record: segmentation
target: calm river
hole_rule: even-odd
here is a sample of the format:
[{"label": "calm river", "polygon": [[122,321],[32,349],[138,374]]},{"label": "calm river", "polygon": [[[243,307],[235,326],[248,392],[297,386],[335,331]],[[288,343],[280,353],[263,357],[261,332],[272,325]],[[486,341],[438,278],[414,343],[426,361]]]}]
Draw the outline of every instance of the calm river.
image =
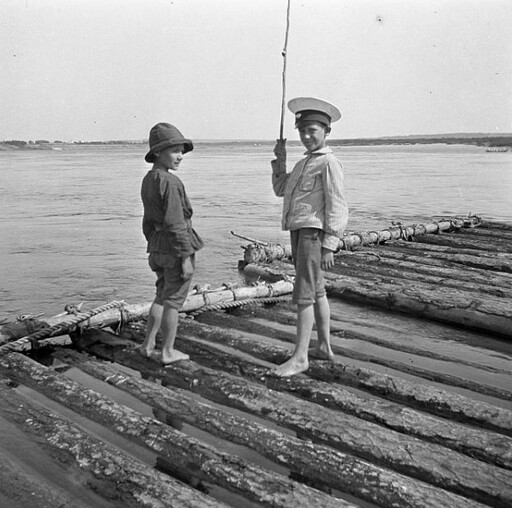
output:
[{"label": "calm river", "polygon": [[[65,304],[85,302],[87,309],[114,300],[138,303],[152,300],[154,278],[147,265],[144,240],[141,230],[142,209],[139,194],[141,180],[149,166],[142,160],[147,148],[142,145],[121,146],[63,146],[63,150],[0,152],[0,257],[1,261],[0,318],[11,319],[18,314],[44,312],[47,317],[61,312]],[[487,153],[484,148],[461,145],[418,145],[414,146],[332,147],[345,167],[346,195],[351,210],[349,230],[385,229],[393,220],[408,224],[430,221],[435,216],[465,216],[471,213],[512,224],[512,153]],[[198,144],[195,151],[186,156],[179,171],[195,210],[194,226],[205,241],[205,247],[198,255],[198,267],[193,283],[209,283],[213,287],[238,280],[237,264],[244,254],[240,246],[249,243],[231,235],[231,231],[259,240],[287,242],[288,234],[280,230],[281,200],[273,195],[270,179],[271,145],[245,144]],[[302,150],[299,146],[289,148],[290,165],[301,157]]]}]

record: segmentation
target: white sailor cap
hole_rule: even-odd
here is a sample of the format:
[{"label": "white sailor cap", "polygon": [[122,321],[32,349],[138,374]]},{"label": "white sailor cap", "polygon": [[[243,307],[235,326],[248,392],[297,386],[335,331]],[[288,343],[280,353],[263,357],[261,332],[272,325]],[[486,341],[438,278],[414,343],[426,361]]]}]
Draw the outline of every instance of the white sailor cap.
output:
[{"label": "white sailor cap", "polygon": [[297,127],[300,123],[308,121],[315,121],[320,122],[330,127],[331,122],[337,122],[341,117],[341,113],[335,106],[321,99],[310,97],[299,97],[290,100],[288,103],[288,107],[291,112],[295,114],[295,126]]}]

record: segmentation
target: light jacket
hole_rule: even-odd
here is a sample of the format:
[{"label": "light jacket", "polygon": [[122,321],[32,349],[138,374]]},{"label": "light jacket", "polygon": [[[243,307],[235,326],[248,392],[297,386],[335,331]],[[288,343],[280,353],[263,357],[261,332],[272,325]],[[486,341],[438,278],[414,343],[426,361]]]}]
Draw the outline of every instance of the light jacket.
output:
[{"label": "light jacket", "polygon": [[302,228],[318,228],[324,231],[322,246],[327,249],[336,251],[348,221],[348,207],[344,197],[343,189],[344,179],[341,162],[336,158],[330,148],[325,147],[314,152],[305,152],[306,157],[297,163],[291,173],[286,173],[286,167],[278,164],[276,160],[271,162],[273,170],[272,181],[275,194],[280,197],[284,197],[283,205],[282,226],[283,230],[294,230]]}]

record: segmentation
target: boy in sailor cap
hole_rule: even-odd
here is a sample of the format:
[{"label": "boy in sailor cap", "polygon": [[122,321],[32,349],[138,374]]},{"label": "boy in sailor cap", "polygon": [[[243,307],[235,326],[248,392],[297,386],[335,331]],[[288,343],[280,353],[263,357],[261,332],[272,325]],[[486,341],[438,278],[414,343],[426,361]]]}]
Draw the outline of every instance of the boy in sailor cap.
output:
[{"label": "boy in sailor cap", "polygon": [[[286,173],[286,155],[285,140],[278,140],[274,150],[276,157],[272,162],[272,181],[275,194],[283,198],[282,229],[290,231],[292,251],[296,274],[292,300],[297,306],[297,334],[295,350],[288,361],[272,369],[272,373],[281,377],[287,377],[308,370],[308,354],[325,359],[332,359],[333,355],[330,344],[330,309],[325,290],[325,283],[322,271],[331,269],[334,264],[333,254],[338,245],[348,221],[348,208],[343,193],[343,173],[341,163],[326,145],[326,139],[331,131],[331,123],[341,119],[341,114],[337,108],[325,101],[309,97],[299,97],[289,101],[288,107],[295,115],[295,126],[298,130],[300,139],[306,150],[305,157],[296,164],[291,173]],[[318,339],[316,348],[308,351],[313,325],[316,320]]]}]

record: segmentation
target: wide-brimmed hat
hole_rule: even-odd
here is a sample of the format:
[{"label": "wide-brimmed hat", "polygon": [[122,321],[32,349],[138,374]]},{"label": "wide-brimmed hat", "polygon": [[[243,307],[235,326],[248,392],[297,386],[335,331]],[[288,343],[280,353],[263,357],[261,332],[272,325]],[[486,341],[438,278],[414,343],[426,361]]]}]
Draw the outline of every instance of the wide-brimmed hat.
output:
[{"label": "wide-brimmed hat", "polygon": [[291,112],[295,114],[295,125],[296,127],[301,123],[308,121],[317,121],[329,126],[334,122],[338,121],[341,117],[341,113],[335,106],[324,100],[311,97],[299,97],[289,100],[288,105]]},{"label": "wide-brimmed hat", "polygon": [[145,158],[146,162],[151,163],[156,161],[155,153],[170,146],[184,144],[184,149],[183,153],[191,152],[194,148],[192,141],[185,138],[179,130],[174,126],[168,123],[158,123],[150,129],[149,140],[149,145],[150,149]]}]

